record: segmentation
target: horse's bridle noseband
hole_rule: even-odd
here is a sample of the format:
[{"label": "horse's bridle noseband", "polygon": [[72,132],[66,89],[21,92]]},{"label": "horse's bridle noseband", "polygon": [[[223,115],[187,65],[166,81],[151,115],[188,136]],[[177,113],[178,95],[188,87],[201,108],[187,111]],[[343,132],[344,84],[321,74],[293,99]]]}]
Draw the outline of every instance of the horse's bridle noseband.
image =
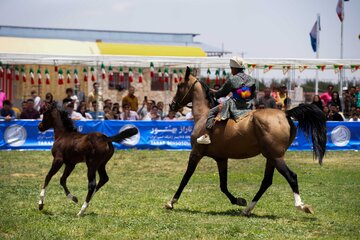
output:
[{"label": "horse's bridle noseband", "polygon": [[197,79],[191,86],[184,96],[183,97],[180,102],[178,102],[173,100],[171,104],[172,106],[173,104],[174,108],[179,109],[182,107],[185,107],[182,104],[184,100],[188,95],[193,88],[194,88],[195,84],[199,82],[200,83]]}]

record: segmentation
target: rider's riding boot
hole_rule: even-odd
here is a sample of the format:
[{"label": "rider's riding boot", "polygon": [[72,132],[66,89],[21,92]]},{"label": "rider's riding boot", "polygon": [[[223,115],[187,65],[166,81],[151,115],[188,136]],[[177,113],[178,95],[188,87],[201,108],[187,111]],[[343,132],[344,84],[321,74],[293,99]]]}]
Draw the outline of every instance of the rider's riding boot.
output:
[{"label": "rider's riding boot", "polygon": [[210,137],[207,133],[203,135],[198,138],[197,139],[197,143],[200,144],[210,144],[211,142]]}]

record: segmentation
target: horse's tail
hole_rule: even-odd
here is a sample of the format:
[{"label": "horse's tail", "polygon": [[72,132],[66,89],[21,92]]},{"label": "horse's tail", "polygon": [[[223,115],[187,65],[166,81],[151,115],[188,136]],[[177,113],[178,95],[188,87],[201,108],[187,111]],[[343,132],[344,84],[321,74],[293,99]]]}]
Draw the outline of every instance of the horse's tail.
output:
[{"label": "horse's tail", "polygon": [[107,138],[112,142],[119,142],[127,138],[132,137],[132,136],[137,134],[138,133],[138,129],[136,127],[132,127],[124,130],[117,134],[113,136]]},{"label": "horse's tail", "polygon": [[316,106],[312,104],[301,104],[299,106],[287,111],[286,112],[287,117],[294,117],[298,122],[298,127],[304,132],[307,137],[311,136],[313,145],[313,149],[314,157],[318,159],[320,165],[322,165],[322,161],[326,151],[327,134],[326,129],[326,117],[323,111],[322,111]]}]

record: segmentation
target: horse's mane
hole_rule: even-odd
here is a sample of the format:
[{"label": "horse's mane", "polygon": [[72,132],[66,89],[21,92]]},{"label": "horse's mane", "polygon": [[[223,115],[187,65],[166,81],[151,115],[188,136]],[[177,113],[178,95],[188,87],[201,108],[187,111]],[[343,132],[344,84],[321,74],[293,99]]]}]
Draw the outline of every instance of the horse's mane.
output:
[{"label": "horse's mane", "polygon": [[209,102],[210,108],[212,108],[218,105],[219,104],[215,99],[210,90],[209,86],[204,82],[200,80],[199,79],[200,84],[201,84],[205,91],[205,94],[206,98]]},{"label": "horse's mane", "polygon": [[57,110],[60,112],[61,120],[63,124],[65,129],[68,131],[73,132],[77,132],[77,130],[74,126],[74,124],[71,118],[69,118],[68,114],[69,113],[63,110]]}]

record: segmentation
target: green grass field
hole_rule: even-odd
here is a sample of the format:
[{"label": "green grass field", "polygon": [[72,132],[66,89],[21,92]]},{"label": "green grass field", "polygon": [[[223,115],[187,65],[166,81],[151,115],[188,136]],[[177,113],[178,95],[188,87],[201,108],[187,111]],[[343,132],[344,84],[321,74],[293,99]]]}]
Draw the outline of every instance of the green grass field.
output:
[{"label": "green grass field", "polygon": [[[79,164],[67,181],[71,192],[79,198],[79,203],[75,204],[66,198],[59,181],[63,169],[53,178],[47,190],[43,212],[38,210],[38,203],[40,190],[52,160],[49,152],[30,151],[26,152],[14,151],[0,151],[0,239],[233,239],[242,237],[248,239],[360,239],[360,154],[356,152],[328,152],[322,167],[312,160],[311,152],[289,152],[286,156],[289,167],[298,174],[299,185],[303,201],[313,206],[316,214],[308,215],[295,209],[292,191],[284,178],[276,171],[273,184],[260,200],[251,217],[240,216],[242,207],[232,205],[220,191],[216,163],[210,158],[203,158],[174,210],[166,210],[162,207],[174,194],[186,168],[189,152],[153,151],[117,151],[107,166],[110,181],[95,195],[83,219],[76,217],[87,192],[86,164]],[[260,157],[244,160],[231,160],[229,164],[229,189],[236,196],[240,195],[250,202],[260,185],[265,165],[264,157]]]}]

